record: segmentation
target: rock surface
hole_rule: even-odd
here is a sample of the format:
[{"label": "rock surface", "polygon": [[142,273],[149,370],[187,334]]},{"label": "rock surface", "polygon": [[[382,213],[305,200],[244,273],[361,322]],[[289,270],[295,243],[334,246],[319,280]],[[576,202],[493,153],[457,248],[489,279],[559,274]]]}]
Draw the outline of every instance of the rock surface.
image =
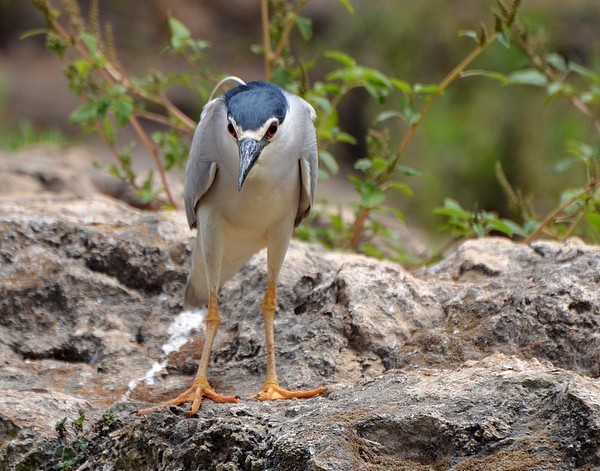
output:
[{"label": "rock surface", "polygon": [[[464,242],[437,265],[410,275],[398,265],[354,255],[333,253],[299,242],[292,243],[280,278],[276,330],[279,374],[283,385],[294,389],[325,385],[327,395],[309,400],[262,403],[250,399],[264,380],[265,356],[260,303],[266,279],[264,253],[258,253],[222,291],[220,302],[222,322],[209,369],[211,383],[220,393],[240,395],[239,405],[204,403],[197,416],[189,418],[185,408],[162,408],[140,417],[134,413],[145,404],[165,399],[190,385],[203,341],[198,313],[181,313],[182,292],[194,237],[181,213],[143,212],[84,188],[64,169],[64,183],[29,191],[5,192],[0,200],[0,470],[53,469],[61,461],[76,469],[129,470],[375,470],[379,469],[544,470],[594,469],[600,466],[600,335],[600,249],[572,240],[566,243],[536,242],[528,246],[494,238]],[[177,331],[175,326],[191,322],[192,329]],[[86,415],[81,428],[76,419]],[[54,426],[65,417],[63,428]]]}]

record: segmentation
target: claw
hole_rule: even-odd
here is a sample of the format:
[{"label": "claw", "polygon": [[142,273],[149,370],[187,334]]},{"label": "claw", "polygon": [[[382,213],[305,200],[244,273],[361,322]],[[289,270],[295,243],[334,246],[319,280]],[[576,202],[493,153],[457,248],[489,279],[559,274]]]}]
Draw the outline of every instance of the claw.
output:
[{"label": "claw", "polygon": [[190,416],[196,415],[202,403],[202,398],[205,397],[217,403],[238,403],[238,396],[227,396],[219,394],[214,391],[206,380],[197,377],[194,381],[191,387],[173,399],[157,405],[142,409],[137,412],[137,415],[141,415],[159,408],[165,405],[174,405],[176,406],[184,403],[191,402],[192,404],[189,412]]},{"label": "claw", "polygon": [[310,398],[325,392],[325,388],[321,387],[310,390],[302,391],[291,391],[281,388],[278,383],[266,382],[258,394],[253,398],[261,401],[285,399],[302,398]]}]

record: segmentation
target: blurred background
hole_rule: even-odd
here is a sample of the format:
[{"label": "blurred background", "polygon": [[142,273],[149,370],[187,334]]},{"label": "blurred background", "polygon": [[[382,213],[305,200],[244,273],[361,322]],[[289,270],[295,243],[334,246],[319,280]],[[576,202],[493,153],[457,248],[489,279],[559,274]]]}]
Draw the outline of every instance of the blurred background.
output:
[{"label": "blurred background", "polygon": [[[506,86],[482,77],[470,77],[459,80],[437,101],[411,145],[403,164],[424,172],[426,177],[407,180],[415,195],[392,202],[406,213],[409,226],[423,230],[427,238],[436,240],[436,218],[431,211],[442,204],[445,197],[451,197],[469,209],[482,208],[510,218],[509,209],[495,175],[495,164],[500,161],[512,185],[531,197],[540,215],[554,207],[564,187],[582,185],[582,170],[577,168],[556,176],[551,169],[566,156],[566,142],[570,139],[599,144],[591,126],[562,100],[549,101],[543,88]],[[474,47],[471,39],[458,36],[460,30],[477,29],[482,21],[490,25],[495,1],[487,0],[352,0],[356,13],[350,14],[337,0],[311,0],[303,13],[313,20],[313,37],[308,43],[298,36],[291,41],[296,54],[315,62],[308,75],[312,82],[321,78],[334,67],[322,54],[333,49],[348,52],[361,64],[413,83],[437,83]],[[149,69],[175,70],[184,64],[167,54],[158,54],[168,37],[166,17],[169,13],[187,25],[196,38],[205,39],[212,45],[207,51],[207,65],[215,71],[242,76],[246,81],[264,78],[262,56],[252,53],[249,45],[261,43],[260,2],[248,0],[147,0],[143,2],[120,0],[100,0],[100,20],[112,23],[120,60],[127,73],[143,75]],[[68,89],[60,60],[46,51],[42,35],[20,40],[22,32],[43,26],[42,16],[28,0],[0,0],[0,145],[6,152],[45,139],[65,145],[88,145],[101,161],[105,150],[99,138],[83,134],[68,122],[69,113],[81,103]],[[519,19],[547,49],[595,70],[600,70],[600,2],[596,0],[524,0]],[[393,101],[378,106],[366,93],[357,91],[342,101],[340,118],[342,130],[361,137],[379,112],[397,106]],[[335,204],[354,199],[352,189],[344,174],[351,171],[353,161],[364,156],[365,144],[360,138],[356,145],[344,145],[334,149],[341,166],[341,175],[322,185],[320,196]],[[522,53],[497,44],[484,53],[474,67],[507,73],[526,66]],[[174,89],[172,100],[196,120],[203,105],[196,96]],[[390,128],[395,143],[401,140],[405,127],[398,123]],[[88,2],[80,2],[84,11]]]}]

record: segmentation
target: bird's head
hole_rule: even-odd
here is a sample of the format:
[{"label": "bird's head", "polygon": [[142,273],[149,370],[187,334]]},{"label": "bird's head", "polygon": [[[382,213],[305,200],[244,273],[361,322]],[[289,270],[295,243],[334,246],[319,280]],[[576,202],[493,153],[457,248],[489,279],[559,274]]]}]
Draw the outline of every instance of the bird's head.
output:
[{"label": "bird's head", "polygon": [[240,191],[250,171],[259,158],[265,147],[276,140],[288,110],[288,102],[282,90],[278,87],[266,82],[257,81],[236,87],[224,94],[223,98],[227,108],[227,117],[226,130],[238,145],[240,164],[238,182],[238,191]]}]

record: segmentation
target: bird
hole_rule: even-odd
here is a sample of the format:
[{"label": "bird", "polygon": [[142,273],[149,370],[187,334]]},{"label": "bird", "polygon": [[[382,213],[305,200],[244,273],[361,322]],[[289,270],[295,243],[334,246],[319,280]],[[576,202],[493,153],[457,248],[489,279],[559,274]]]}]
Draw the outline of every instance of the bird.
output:
[{"label": "bird", "polygon": [[166,403],[170,405],[180,405],[191,401],[190,416],[198,411],[204,397],[219,403],[233,403],[238,401],[237,396],[225,396],[214,391],[207,378],[210,355],[220,322],[218,299],[220,288],[243,267],[253,254],[267,247],[267,282],[261,306],[265,329],[266,377],[255,399],[266,400],[308,398],[324,393],[323,387],[302,391],[292,391],[281,388],[277,375],[274,324],[277,280],[295,227],[308,215],[314,202],[317,187],[318,159],[316,130],[313,122],[316,117],[315,109],[302,98],[266,81],[245,82],[237,77],[227,77],[216,86],[215,90],[229,80],[238,84],[205,105],[192,140],[184,178],[184,198],[187,220],[191,229],[198,229],[184,297],[184,309],[190,309],[208,305],[205,320],[205,340],[197,373],[190,388]]}]

